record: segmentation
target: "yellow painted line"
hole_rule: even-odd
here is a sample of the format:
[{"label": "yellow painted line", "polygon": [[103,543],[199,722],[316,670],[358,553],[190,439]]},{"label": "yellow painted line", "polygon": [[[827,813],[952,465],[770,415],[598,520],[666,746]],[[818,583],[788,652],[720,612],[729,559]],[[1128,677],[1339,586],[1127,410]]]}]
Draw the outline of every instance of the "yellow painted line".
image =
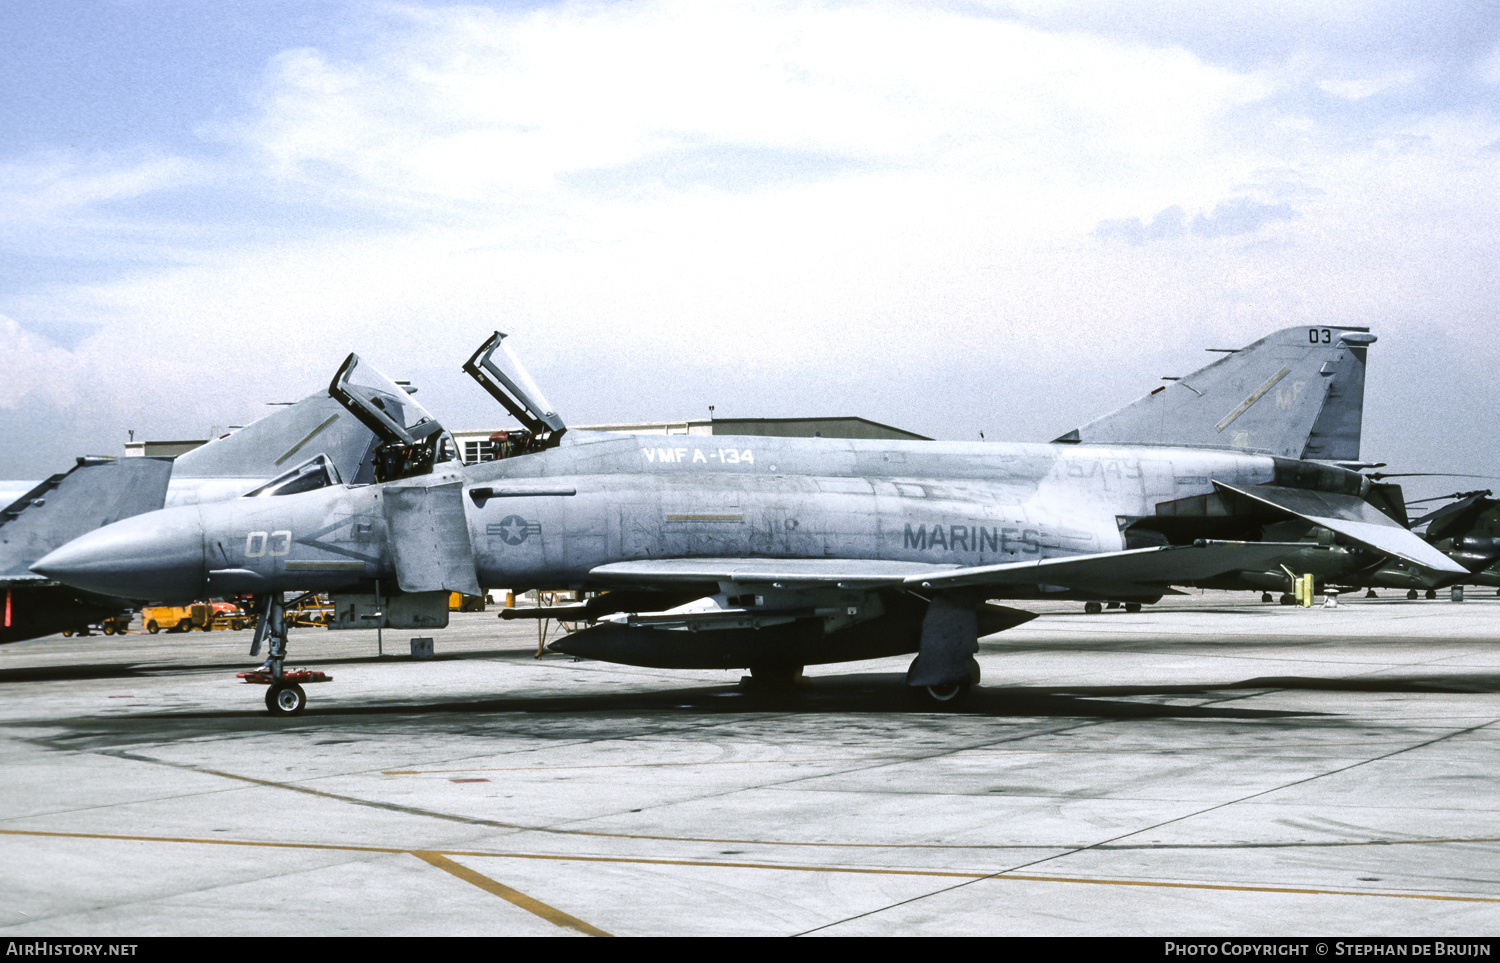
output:
[{"label": "yellow painted line", "polygon": [[1289,367],[1284,366],[1256,391],[1227,416],[1216,426],[1216,430],[1221,432],[1230,424],[1264,395],[1276,384],[1290,372]]},{"label": "yellow painted line", "polygon": [[[1500,842],[1500,837],[1408,839],[1404,840],[1301,841],[1214,845],[1052,843],[959,845],[935,843],[868,843],[678,836],[550,827],[483,819],[482,825],[559,836],[678,843],[696,843],[839,849],[930,850],[980,850],[1059,849],[1070,850],[1093,849],[1103,850],[1281,848],[1336,848],[1362,846],[1473,844]],[[322,798],[371,806],[418,816],[474,823],[460,816],[372,801],[264,779],[197,767],[188,767],[192,771],[266,787],[282,789]],[[21,831],[0,829],[0,834],[25,833]],[[407,852],[403,849],[380,849],[372,851]],[[193,841],[166,838],[161,841]]]},{"label": "yellow painted line", "polygon": [[401,854],[410,853],[411,849],[404,847],[387,847],[347,844],[333,844],[277,842],[207,838],[67,832],[0,829],[0,835],[59,838],[92,839],[118,841],[216,845],[249,847]]},{"label": "yellow painted line", "polygon": [[[422,858],[447,856],[568,862],[767,870],[776,871],[944,878],[1158,888],[1276,894],[1321,895],[1500,904],[1498,897],[1224,884],[1013,874],[1001,872],[879,868],[680,859],[454,850],[412,850],[408,848],[359,845],[255,841],[0,829],[0,835],[234,846],[305,850],[408,854]],[[476,874],[499,888],[501,884]]]},{"label": "yellow painted line", "polygon": [[610,936],[610,934],[570,915],[472,870],[436,852],[430,851],[411,851],[413,855],[427,863],[494,895],[560,927],[571,929],[590,936]]},{"label": "yellow painted line", "polygon": [[285,568],[289,571],[320,570],[363,570],[366,563],[362,561],[343,561],[324,560],[320,561],[289,561],[285,563]]},{"label": "yellow painted line", "polygon": [[278,467],[306,445],[311,440],[339,418],[339,414],[334,414],[319,425],[276,460],[274,464]]},{"label": "yellow painted line", "polygon": [[1073,883],[1119,886],[1278,894],[1354,896],[1368,896],[1388,898],[1487,903],[1500,903],[1500,898],[1488,897],[1382,892],[1369,892],[1327,889],[1196,883],[1179,883],[1160,881],[1032,876],[1004,874],[997,874],[989,878],[999,880],[1020,880],[1044,882]]}]

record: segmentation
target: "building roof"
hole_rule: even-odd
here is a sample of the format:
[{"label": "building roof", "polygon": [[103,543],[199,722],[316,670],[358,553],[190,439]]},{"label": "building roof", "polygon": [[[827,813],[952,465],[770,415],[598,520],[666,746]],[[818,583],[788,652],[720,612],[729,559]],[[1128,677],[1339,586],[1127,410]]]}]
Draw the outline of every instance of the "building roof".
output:
[{"label": "building roof", "polygon": [[[768,418],[714,418],[569,426],[582,430],[614,432],[680,435],[732,435],[912,440],[933,440],[925,436],[859,417],[838,417]],[[471,440],[477,437],[489,438],[490,429],[474,429],[454,432],[455,437]]]}]

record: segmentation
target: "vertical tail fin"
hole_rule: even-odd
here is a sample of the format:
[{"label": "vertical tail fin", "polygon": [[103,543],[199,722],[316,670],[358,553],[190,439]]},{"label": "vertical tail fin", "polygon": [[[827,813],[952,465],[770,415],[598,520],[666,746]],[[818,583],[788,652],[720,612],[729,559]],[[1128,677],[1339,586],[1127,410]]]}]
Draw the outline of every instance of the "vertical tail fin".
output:
[{"label": "vertical tail fin", "polygon": [[79,458],[76,466],[66,473],[55,475],[35,487],[0,513],[0,580],[43,580],[29,570],[30,564],[75,538],[98,527],[163,507],[172,466],[170,462],[154,458],[131,458],[102,461]]},{"label": "vertical tail fin", "polygon": [[269,479],[321,453],[327,455],[345,481],[371,480],[359,477],[378,438],[326,392],[320,392],[256,421],[239,430],[179,456],[175,461],[174,478],[223,478]]},{"label": "vertical tail fin", "polygon": [[1280,330],[1248,346],[1233,351],[1200,370],[1158,388],[1133,403],[1053,440],[1058,443],[1155,445],[1235,449],[1320,460],[1356,460],[1359,456],[1367,350],[1377,338],[1364,327],[1302,326]]}]

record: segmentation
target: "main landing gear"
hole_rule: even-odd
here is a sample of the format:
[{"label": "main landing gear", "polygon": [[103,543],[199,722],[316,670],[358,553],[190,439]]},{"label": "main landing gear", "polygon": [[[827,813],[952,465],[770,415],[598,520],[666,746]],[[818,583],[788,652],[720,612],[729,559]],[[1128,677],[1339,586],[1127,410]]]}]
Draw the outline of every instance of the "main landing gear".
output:
[{"label": "main landing gear", "polygon": [[746,690],[764,693],[791,693],[804,679],[804,666],[798,665],[775,663],[752,665],[750,669],[750,675],[741,678],[740,684]]},{"label": "main landing gear", "polygon": [[[1129,602],[1121,603],[1117,601],[1107,602],[1108,609],[1118,609],[1122,607],[1128,613],[1139,613],[1142,609],[1142,602]],[[1105,604],[1098,601],[1087,601],[1084,608],[1085,613],[1091,615],[1100,614],[1105,609]]]},{"label": "main landing gear", "polygon": [[267,660],[258,670],[236,674],[246,683],[268,686],[265,698],[266,709],[273,715],[293,715],[302,712],[306,704],[306,694],[301,685],[333,681],[326,673],[304,669],[288,671],[284,668],[286,654],[288,626],[285,617],[285,606],[280,592],[261,598],[261,613],[250,653],[252,657],[258,655],[263,639],[267,644]]},{"label": "main landing gear", "polygon": [[964,681],[937,685],[913,686],[908,689],[908,697],[914,708],[930,710],[957,710],[966,702],[972,688],[980,682],[981,674],[977,660],[970,659],[968,664],[969,678]]}]

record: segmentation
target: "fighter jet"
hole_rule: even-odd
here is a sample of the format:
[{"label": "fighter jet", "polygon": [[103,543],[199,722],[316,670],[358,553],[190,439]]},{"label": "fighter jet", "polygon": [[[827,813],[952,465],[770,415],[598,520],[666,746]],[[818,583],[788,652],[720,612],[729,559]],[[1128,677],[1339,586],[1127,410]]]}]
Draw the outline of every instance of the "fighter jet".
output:
[{"label": "fighter jet", "polygon": [[1444,572],[1455,563],[1366,501],[1372,482],[1356,471],[1310,458],[1357,458],[1366,354],[1375,337],[1363,328],[1319,326],[1278,331],[1047,445],[715,436],[672,437],[595,433],[567,428],[496,333],[463,367],[525,426],[503,459],[468,466],[428,464],[417,448],[439,428],[388,409],[389,395],[358,389],[354,375],[365,367],[352,355],[329,392],[390,438],[388,464],[414,467],[371,485],[338,484],[277,498],[250,498],[146,513],[91,532],[38,561],[35,572],[87,590],[128,597],[181,598],[257,592],[268,600],[258,635],[270,639],[270,710],[300,712],[306,694],[283,674],[286,640],[275,612],[285,589],[332,592],[341,624],[445,625],[447,591],[537,587],[604,592],[568,612],[594,623],[552,647],[578,656],[641,665],[692,668],[749,668],[753,679],[770,684],[795,677],[803,666],[915,653],[906,681],[913,692],[939,702],[957,699],[978,679],[977,639],[1033,617],[992,599],[1090,598],[1142,601],[1231,572],[1262,569],[1295,546],[1257,541],[1266,526],[1284,518],[1321,526],[1381,553]]},{"label": "fighter jet", "polygon": [[31,572],[31,564],[74,538],[105,525],[167,506],[202,504],[250,495],[263,496],[335,484],[372,482],[378,438],[324,390],[169,461],[157,458],[80,458],[74,468],[29,487],[0,512],[0,644],[66,631],[86,631],[89,625],[124,614],[131,606],[130,600],[105,593],[81,591]]}]

